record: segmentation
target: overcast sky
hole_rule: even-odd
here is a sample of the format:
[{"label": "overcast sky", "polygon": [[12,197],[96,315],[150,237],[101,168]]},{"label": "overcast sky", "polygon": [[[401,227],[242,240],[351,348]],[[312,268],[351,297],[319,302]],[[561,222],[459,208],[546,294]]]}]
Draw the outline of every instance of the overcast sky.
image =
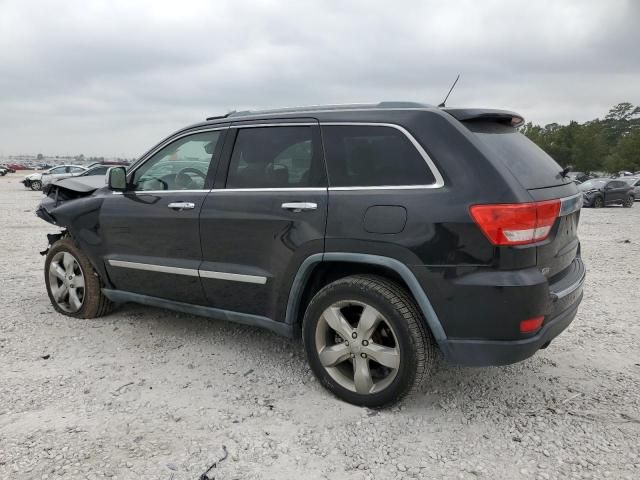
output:
[{"label": "overcast sky", "polygon": [[439,104],[458,72],[462,78],[449,100],[448,106],[480,106],[513,109],[536,123],[583,121],[604,115],[610,106],[624,100],[640,105],[640,0],[564,1],[360,1],[191,1],[135,0],[111,1],[71,0],[58,1],[0,0],[0,155],[27,153],[137,156],[173,130],[229,110],[310,104],[407,100]]}]

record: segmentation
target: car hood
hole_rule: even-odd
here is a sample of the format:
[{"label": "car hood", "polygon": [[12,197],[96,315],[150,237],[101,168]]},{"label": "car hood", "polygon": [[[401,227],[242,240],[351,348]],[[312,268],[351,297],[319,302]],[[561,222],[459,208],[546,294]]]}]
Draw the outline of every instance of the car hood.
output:
[{"label": "car hood", "polygon": [[82,194],[88,194],[98,189],[106,186],[105,177],[101,175],[95,176],[84,176],[70,177],[63,179],[52,181],[52,186]]},{"label": "car hood", "polygon": [[40,180],[42,177],[43,173],[37,172],[39,173],[34,173],[26,176],[25,178],[29,180]]},{"label": "car hood", "polygon": [[100,192],[110,193],[105,184],[105,176],[87,176],[85,177],[73,177],[57,180],[45,186],[44,191],[45,197],[36,211],[37,215],[44,220],[55,225],[67,227],[72,224],[75,218],[80,217],[88,212],[97,211],[98,207],[102,202],[104,195]]}]

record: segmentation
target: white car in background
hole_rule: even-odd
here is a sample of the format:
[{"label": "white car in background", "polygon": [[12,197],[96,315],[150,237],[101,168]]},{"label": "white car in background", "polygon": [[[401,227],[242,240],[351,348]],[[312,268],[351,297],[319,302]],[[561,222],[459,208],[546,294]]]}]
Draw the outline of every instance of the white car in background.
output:
[{"label": "white car in background", "polygon": [[48,184],[55,180],[69,177],[81,174],[87,170],[87,168],[79,165],[63,165],[54,167],[42,172],[37,172],[26,176],[22,183],[28,188],[37,191],[42,190],[43,186]]}]

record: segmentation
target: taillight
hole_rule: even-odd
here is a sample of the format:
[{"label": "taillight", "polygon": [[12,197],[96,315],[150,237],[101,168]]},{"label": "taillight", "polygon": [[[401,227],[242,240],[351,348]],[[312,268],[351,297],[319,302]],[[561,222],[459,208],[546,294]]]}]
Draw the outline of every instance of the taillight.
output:
[{"label": "taillight", "polygon": [[537,242],[547,238],[555,221],[558,217],[561,205],[560,199],[546,201],[514,204],[472,205],[469,213],[491,243],[495,245],[519,245]]}]

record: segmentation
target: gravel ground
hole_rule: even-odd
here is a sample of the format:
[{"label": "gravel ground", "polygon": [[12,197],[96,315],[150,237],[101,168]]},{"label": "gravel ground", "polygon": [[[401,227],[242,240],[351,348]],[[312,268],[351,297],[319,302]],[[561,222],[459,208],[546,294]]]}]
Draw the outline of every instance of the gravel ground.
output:
[{"label": "gravel ground", "polygon": [[0,179],[0,284],[0,479],[98,478],[197,479],[222,453],[223,444],[230,456],[213,471],[216,479],[271,479],[506,478],[640,478],[640,297],[636,291],[640,277],[640,203],[632,209],[583,210],[580,230],[585,261],[589,271],[583,304],[571,328],[531,359],[509,367],[477,369],[453,367],[440,361],[437,372],[423,391],[390,410],[373,411],[344,404],[326,393],[311,376],[300,344],[257,329],[127,304],[107,317],[94,320],[74,320],[55,313],[45,293],[40,252],[46,247],[45,235],[53,229],[32,214],[42,194],[25,190],[17,173]]}]

